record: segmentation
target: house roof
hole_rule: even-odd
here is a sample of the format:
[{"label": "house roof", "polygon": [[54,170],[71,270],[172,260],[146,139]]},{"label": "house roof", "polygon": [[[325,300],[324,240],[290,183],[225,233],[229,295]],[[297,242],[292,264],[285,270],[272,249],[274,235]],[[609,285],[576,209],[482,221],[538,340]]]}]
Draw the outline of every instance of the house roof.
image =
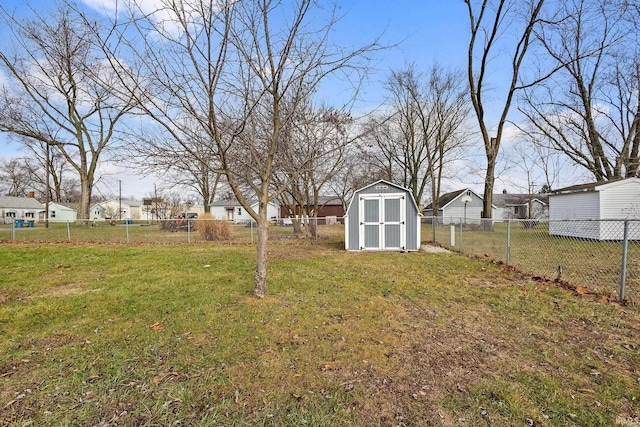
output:
[{"label": "house roof", "polygon": [[49,201],[49,206],[55,205],[72,210],[77,210],[79,204],[77,203],[67,203],[57,202],[51,201],[50,203]]},{"label": "house roof", "polygon": [[342,202],[340,198],[336,195],[326,195],[324,196],[319,196],[318,199],[318,204],[321,205],[326,206],[337,205],[342,206]]},{"label": "house roof", "polygon": [[342,206],[342,202],[338,195],[321,195],[319,196],[318,197],[318,205],[321,206]]},{"label": "house roof", "polygon": [[[238,199],[232,198],[234,199],[223,199],[215,200],[209,204],[211,205],[209,206],[240,206],[240,203],[236,200]],[[250,201],[251,204],[253,204],[253,201]]]},{"label": "house roof", "polygon": [[[467,191],[469,189],[460,189],[462,190],[457,190],[452,192],[446,193],[440,196],[439,201],[440,208],[442,208],[454,200],[463,193]],[[482,197],[478,196],[479,197],[482,199]]]},{"label": "house roof", "polygon": [[580,184],[566,187],[552,191],[552,195],[571,193],[598,191],[605,188],[618,185],[629,182],[636,182],[640,184],[640,178],[632,177],[631,178],[608,180],[610,181],[602,181]]},{"label": "house roof", "polygon": [[[213,201],[209,206],[222,206],[237,207],[241,207],[241,205],[236,198],[228,198],[226,199],[222,199]],[[259,203],[257,199],[249,199],[248,201],[250,206],[253,206]],[[276,203],[275,201],[271,201],[270,204],[273,204],[272,205]]]},{"label": "house roof", "polygon": [[28,197],[1,196],[0,196],[0,207],[7,209],[44,209],[44,205],[34,198]]},{"label": "house roof", "polygon": [[135,207],[139,207],[143,206],[143,202],[141,201],[125,199],[111,199],[101,202],[97,202],[99,203],[94,204],[94,206],[99,204],[103,205],[109,203],[113,203],[120,204],[120,203],[124,206]]},{"label": "house roof", "polygon": [[543,204],[548,204],[549,194],[506,194],[500,193],[498,194],[493,194],[493,203],[495,207],[502,208],[508,206],[512,206],[523,205],[531,201],[537,201]]},{"label": "house roof", "polygon": [[[459,197],[467,191],[470,191],[477,197],[481,200],[484,198],[469,188],[465,188],[447,193],[441,195],[439,199],[439,209],[442,209]],[[430,203],[425,209],[432,209],[434,203]],[[495,204],[491,205],[495,208]]]}]

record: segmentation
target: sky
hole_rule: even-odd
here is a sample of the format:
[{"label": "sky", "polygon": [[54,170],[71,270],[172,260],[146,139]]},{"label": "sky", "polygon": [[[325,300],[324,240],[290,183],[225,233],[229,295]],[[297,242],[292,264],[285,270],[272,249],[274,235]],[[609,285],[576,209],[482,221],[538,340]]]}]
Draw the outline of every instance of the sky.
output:
[{"label": "sky", "polygon": [[[469,35],[467,10],[462,0],[397,0],[392,2],[388,0],[340,0],[343,17],[334,35],[340,43],[356,45],[370,41],[381,35],[382,41],[392,47],[379,53],[374,62],[376,71],[372,74],[361,97],[364,101],[360,108],[372,108],[381,104],[384,99],[384,81],[390,70],[400,68],[411,62],[427,72],[435,61],[446,68],[459,69],[461,73],[465,72],[468,39]],[[118,187],[118,180],[122,181],[123,196],[139,198],[152,194],[154,184],[160,185],[155,177],[144,178],[132,175],[129,170],[120,170],[116,164],[103,169],[104,176],[97,185],[97,191],[106,194],[116,194]],[[465,174],[460,174],[444,184],[444,191],[469,186],[482,193],[481,171],[469,172],[467,166]],[[521,192],[522,178],[517,175],[501,177],[496,183],[496,190],[512,185],[508,192]],[[0,134],[0,159],[15,157],[19,147]],[[471,149],[470,157],[475,159],[476,169],[480,169],[484,156],[484,150],[479,140]],[[27,11],[24,0],[0,0],[0,4],[7,10]],[[30,0],[32,7],[39,11],[51,4],[49,0]],[[108,5],[115,0],[83,0],[88,3]]]}]

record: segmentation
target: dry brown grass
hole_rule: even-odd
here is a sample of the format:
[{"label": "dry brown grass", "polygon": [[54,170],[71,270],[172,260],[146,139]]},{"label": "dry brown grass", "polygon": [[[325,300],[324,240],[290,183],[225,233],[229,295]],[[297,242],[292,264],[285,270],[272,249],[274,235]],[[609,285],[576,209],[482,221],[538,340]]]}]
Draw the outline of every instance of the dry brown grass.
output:
[{"label": "dry brown grass", "polygon": [[230,222],[223,220],[215,219],[209,214],[203,214],[196,222],[196,227],[201,239],[207,241],[229,241],[233,239],[233,227]]}]

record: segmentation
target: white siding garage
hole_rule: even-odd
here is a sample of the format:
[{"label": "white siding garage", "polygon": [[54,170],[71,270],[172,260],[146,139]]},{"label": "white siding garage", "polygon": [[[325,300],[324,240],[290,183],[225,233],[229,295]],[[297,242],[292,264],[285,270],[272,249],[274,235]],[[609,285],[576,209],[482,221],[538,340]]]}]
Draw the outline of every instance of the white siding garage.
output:
[{"label": "white siding garage", "polygon": [[[623,240],[623,219],[640,219],[640,178],[630,178],[620,180],[579,185],[557,190],[552,193],[549,198],[549,234],[553,235],[598,240]],[[629,238],[633,240],[640,239],[640,231],[635,227],[631,227]]]}]

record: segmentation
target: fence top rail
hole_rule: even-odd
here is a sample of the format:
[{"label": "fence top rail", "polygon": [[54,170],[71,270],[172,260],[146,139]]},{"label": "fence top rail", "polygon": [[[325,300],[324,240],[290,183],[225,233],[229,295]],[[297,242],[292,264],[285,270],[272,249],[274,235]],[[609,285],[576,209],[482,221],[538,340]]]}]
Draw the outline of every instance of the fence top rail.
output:
[{"label": "fence top rail", "polygon": [[[529,219],[523,218],[509,218],[505,219],[487,218],[466,218],[468,222],[474,221],[475,222],[492,222],[496,223],[519,222],[537,222],[541,223],[562,222],[623,222],[627,221],[632,222],[640,222],[640,218],[606,218],[600,219],[596,218],[574,219],[560,219],[538,218],[533,218]],[[444,217],[440,216],[429,216],[422,218],[425,220],[436,219],[441,220],[446,219],[444,220],[459,222],[459,220],[464,221],[466,219],[461,217],[448,216]]]}]

